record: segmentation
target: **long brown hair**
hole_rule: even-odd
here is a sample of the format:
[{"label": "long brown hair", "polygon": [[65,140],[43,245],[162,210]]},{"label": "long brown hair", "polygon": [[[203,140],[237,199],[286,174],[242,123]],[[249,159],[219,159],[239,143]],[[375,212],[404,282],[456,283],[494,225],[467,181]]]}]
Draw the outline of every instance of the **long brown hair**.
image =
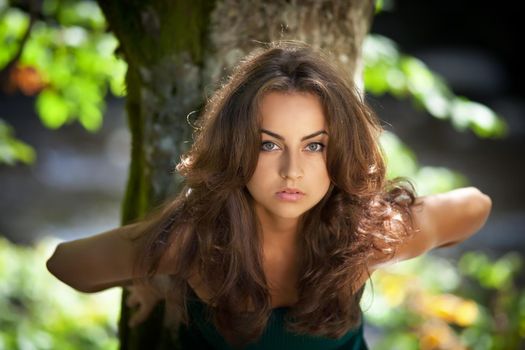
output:
[{"label": "long brown hair", "polygon": [[[329,190],[319,203],[301,216],[299,224],[301,261],[297,287],[300,300],[288,310],[286,317],[287,330],[301,334],[339,338],[361,322],[360,301],[364,286],[355,284],[366,273],[371,276],[367,265],[373,257],[394,255],[396,245],[404,241],[413,229],[410,208],[415,202],[415,190],[410,180],[402,177],[387,181],[383,151],[378,139],[382,131],[379,120],[365,102],[344,70],[324,53],[300,42],[279,41],[257,49],[243,59],[208,101],[203,113],[197,122],[193,146],[182,156],[176,170],[185,178],[180,193],[152,212],[144,222],[147,239],[135,266],[137,271],[151,279],[157,271],[161,260],[172,262],[171,287],[166,297],[169,312],[177,315],[177,320],[188,324],[186,304],[188,289],[187,281],[193,271],[197,271],[207,290],[212,291],[210,302],[211,318],[219,332],[234,345],[244,345],[261,337],[272,310],[269,289],[262,265],[262,248],[259,238],[260,226],[253,207],[253,199],[245,186],[255,170],[260,150],[260,132],[259,105],[264,94],[271,91],[288,92],[310,92],[320,97],[328,126],[327,167],[331,182]],[[385,223],[395,216],[401,219],[394,231]],[[250,300],[255,310],[249,312],[239,300]]]}]

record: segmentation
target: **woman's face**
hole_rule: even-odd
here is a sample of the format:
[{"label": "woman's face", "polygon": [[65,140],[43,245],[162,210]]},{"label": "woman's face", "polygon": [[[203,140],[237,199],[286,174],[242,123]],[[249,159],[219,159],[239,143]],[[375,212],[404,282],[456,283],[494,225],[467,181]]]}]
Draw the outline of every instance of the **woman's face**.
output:
[{"label": "woman's face", "polygon": [[[261,145],[256,170],[246,186],[255,201],[255,208],[258,215],[273,219],[291,218],[296,219],[317,204],[328,191],[330,183],[326,162],[328,132],[322,106],[318,97],[310,93],[292,93],[270,92],[263,97],[260,108],[261,118]],[[289,192],[300,191],[304,194],[281,193],[286,188],[290,188]]]}]

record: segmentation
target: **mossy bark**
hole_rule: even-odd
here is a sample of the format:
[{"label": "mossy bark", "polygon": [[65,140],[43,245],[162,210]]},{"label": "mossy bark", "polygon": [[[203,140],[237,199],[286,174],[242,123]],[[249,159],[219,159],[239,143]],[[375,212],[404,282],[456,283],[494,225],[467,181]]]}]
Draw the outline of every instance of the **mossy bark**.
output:
[{"label": "mossy bark", "polygon": [[[126,78],[128,123],[131,133],[131,163],[126,193],[122,208],[122,224],[143,216],[153,207],[178,190],[181,180],[170,172],[190,145],[192,130],[186,117],[194,111],[199,112],[206,99],[240,58],[262,42],[284,39],[302,40],[326,50],[347,67],[348,74],[360,81],[361,71],[361,45],[369,29],[373,14],[373,0],[342,1],[334,0],[319,1],[259,0],[247,1],[225,0],[196,0],[192,1],[168,0],[99,0],[110,28],[119,40],[118,52],[129,64]],[[121,349],[172,349],[177,347],[163,328],[164,304],[159,304],[146,322],[131,330],[127,325],[130,310],[125,306],[126,291],[124,289],[119,330]]]},{"label": "mossy bark", "polygon": [[[128,63],[128,70],[126,75],[128,124],[131,132],[131,161],[127,187],[122,209],[122,224],[143,216],[155,205],[176,192],[181,179],[174,176],[171,171],[191,141],[191,128],[186,121],[187,115],[200,108],[202,101],[202,84],[200,74],[203,63],[203,50],[206,46],[207,31],[209,14],[213,7],[213,1],[132,0],[128,1],[99,1],[111,29],[119,41],[118,51]],[[168,334],[163,328],[163,305],[159,304],[147,321],[132,329],[127,326],[130,310],[123,304],[128,293],[124,289],[121,307],[121,318],[119,322],[120,348],[125,349],[158,349],[174,347]]]}]

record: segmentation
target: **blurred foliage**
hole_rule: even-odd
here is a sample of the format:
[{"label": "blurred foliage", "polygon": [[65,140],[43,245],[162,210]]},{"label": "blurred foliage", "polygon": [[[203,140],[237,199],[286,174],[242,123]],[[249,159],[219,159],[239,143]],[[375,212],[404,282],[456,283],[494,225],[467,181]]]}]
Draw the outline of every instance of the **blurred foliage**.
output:
[{"label": "blurred foliage", "polygon": [[46,261],[59,241],[49,238],[41,240],[32,247],[16,246],[0,236],[0,350],[29,349],[59,349],[63,350],[92,349],[116,349],[118,345],[116,326],[119,314],[121,291],[116,288],[99,293],[89,294],[79,293],[56,279],[46,270]]},{"label": "blurred foliage", "polygon": [[505,136],[507,132],[507,125],[504,120],[488,107],[479,103],[471,101],[464,97],[455,95],[442,78],[430,71],[424,63],[416,58],[401,54],[393,41],[381,35],[369,34],[363,45],[363,53],[365,65],[364,74],[365,87],[368,92],[377,95],[388,93],[398,98],[411,97],[417,108],[423,108],[431,115],[440,119],[449,119],[456,130],[463,131],[469,128],[478,136],[485,138],[489,137],[496,138]]},{"label": "blurred foliage", "polygon": [[[9,73],[7,92],[13,93],[17,91],[27,95],[36,95],[36,109],[43,124],[50,129],[55,129],[77,120],[87,130],[93,132],[100,128],[105,107],[105,97],[109,89],[114,96],[123,96],[125,92],[124,81],[126,63],[114,55],[118,42],[112,34],[107,32],[107,25],[98,4],[94,1],[66,0],[45,0],[41,2],[42,7],[37,9],[38,17],[31,21],[31,16],[25,11],[0,0],[0,69],[4,69],[22,48],[21,56]],[[13,160],[32,161],[26,154],[10,147],[5,154],[0,154],[0,163],[5,159],[11,159],[7,164],[13,164]],[[30,35],[26,41],[22,39],[30,26]],[[0,143],[9,143],[1,138]],[[1,147],[0,152],[7,149]]]},{"label": "blurred foliage", "polygon": [[407,177],[415,184],[417,195],[425,195],[445,192],[457,188],[467,186],[469,183],[468,179],[462,174],[443,167],[420,166],[413,151],[403,144],[401,140],[394,134],[385,129],[380,138],[380,142],[385,156],[387,167],[387,178],[394,178],[400,176]]},{"label": "blurred foliage", "polygon": [[18,161],[28,164],[32,163],[36,157],[34,149],[30,146],[23,142],[17,139],[13,135],[13,128],[1,119],[0,120],[0,162],[5,164],[14,165]]},{"label": "blurred foliage", "polygon": [[521,349],[525,344],[525,290],[518,288],[515,280],[523,268],[522,257],[516,252],[510,252],[496,259],[492,259],[482,252],[471,251],[464,253],[456,263],[429,254],[395,264],[375,272],[366,287],[361,303],[367,323],[381,329],[383,335],[373,349],[382,350],[416,350],[460,349],[493,350]]}]

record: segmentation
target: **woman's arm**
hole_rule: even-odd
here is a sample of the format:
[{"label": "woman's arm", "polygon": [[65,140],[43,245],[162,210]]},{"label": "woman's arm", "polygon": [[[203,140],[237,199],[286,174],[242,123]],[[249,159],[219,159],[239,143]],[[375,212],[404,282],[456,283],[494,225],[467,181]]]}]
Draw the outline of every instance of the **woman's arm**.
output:
[{"label": "woman's arm", "polygon": [[[144,276],[133,276],[132,269],[135,260],[140,249],[144,249],[142,239],[131,240],[144,234],[144,221],[116,228],[93,236],[76,240],[60,243],[46,263],[48,269],[55,277],[77,290],[82,292],[91,293],[118,286],[127,286],[132,285],[134,279]],[[158,273],[168,273],[166,264],[161,264]]]},{"label": "woman's arm", "polygon": [[[388,259],[376,257],[371,265],[374,269],[400,261],[410,259],[423,254],[432,249],[454,245],[467,239],[479,230],[485,223],[491,210],[492,204],[491,198],[474,187],[466,187],[439,194],[417,197],[415,202],[423,204],[412,207],[413,223],[413,231],[411,237],[397,247],[394,256]],[[390,229],[396,229],[396,219],[387,223]]]}]

